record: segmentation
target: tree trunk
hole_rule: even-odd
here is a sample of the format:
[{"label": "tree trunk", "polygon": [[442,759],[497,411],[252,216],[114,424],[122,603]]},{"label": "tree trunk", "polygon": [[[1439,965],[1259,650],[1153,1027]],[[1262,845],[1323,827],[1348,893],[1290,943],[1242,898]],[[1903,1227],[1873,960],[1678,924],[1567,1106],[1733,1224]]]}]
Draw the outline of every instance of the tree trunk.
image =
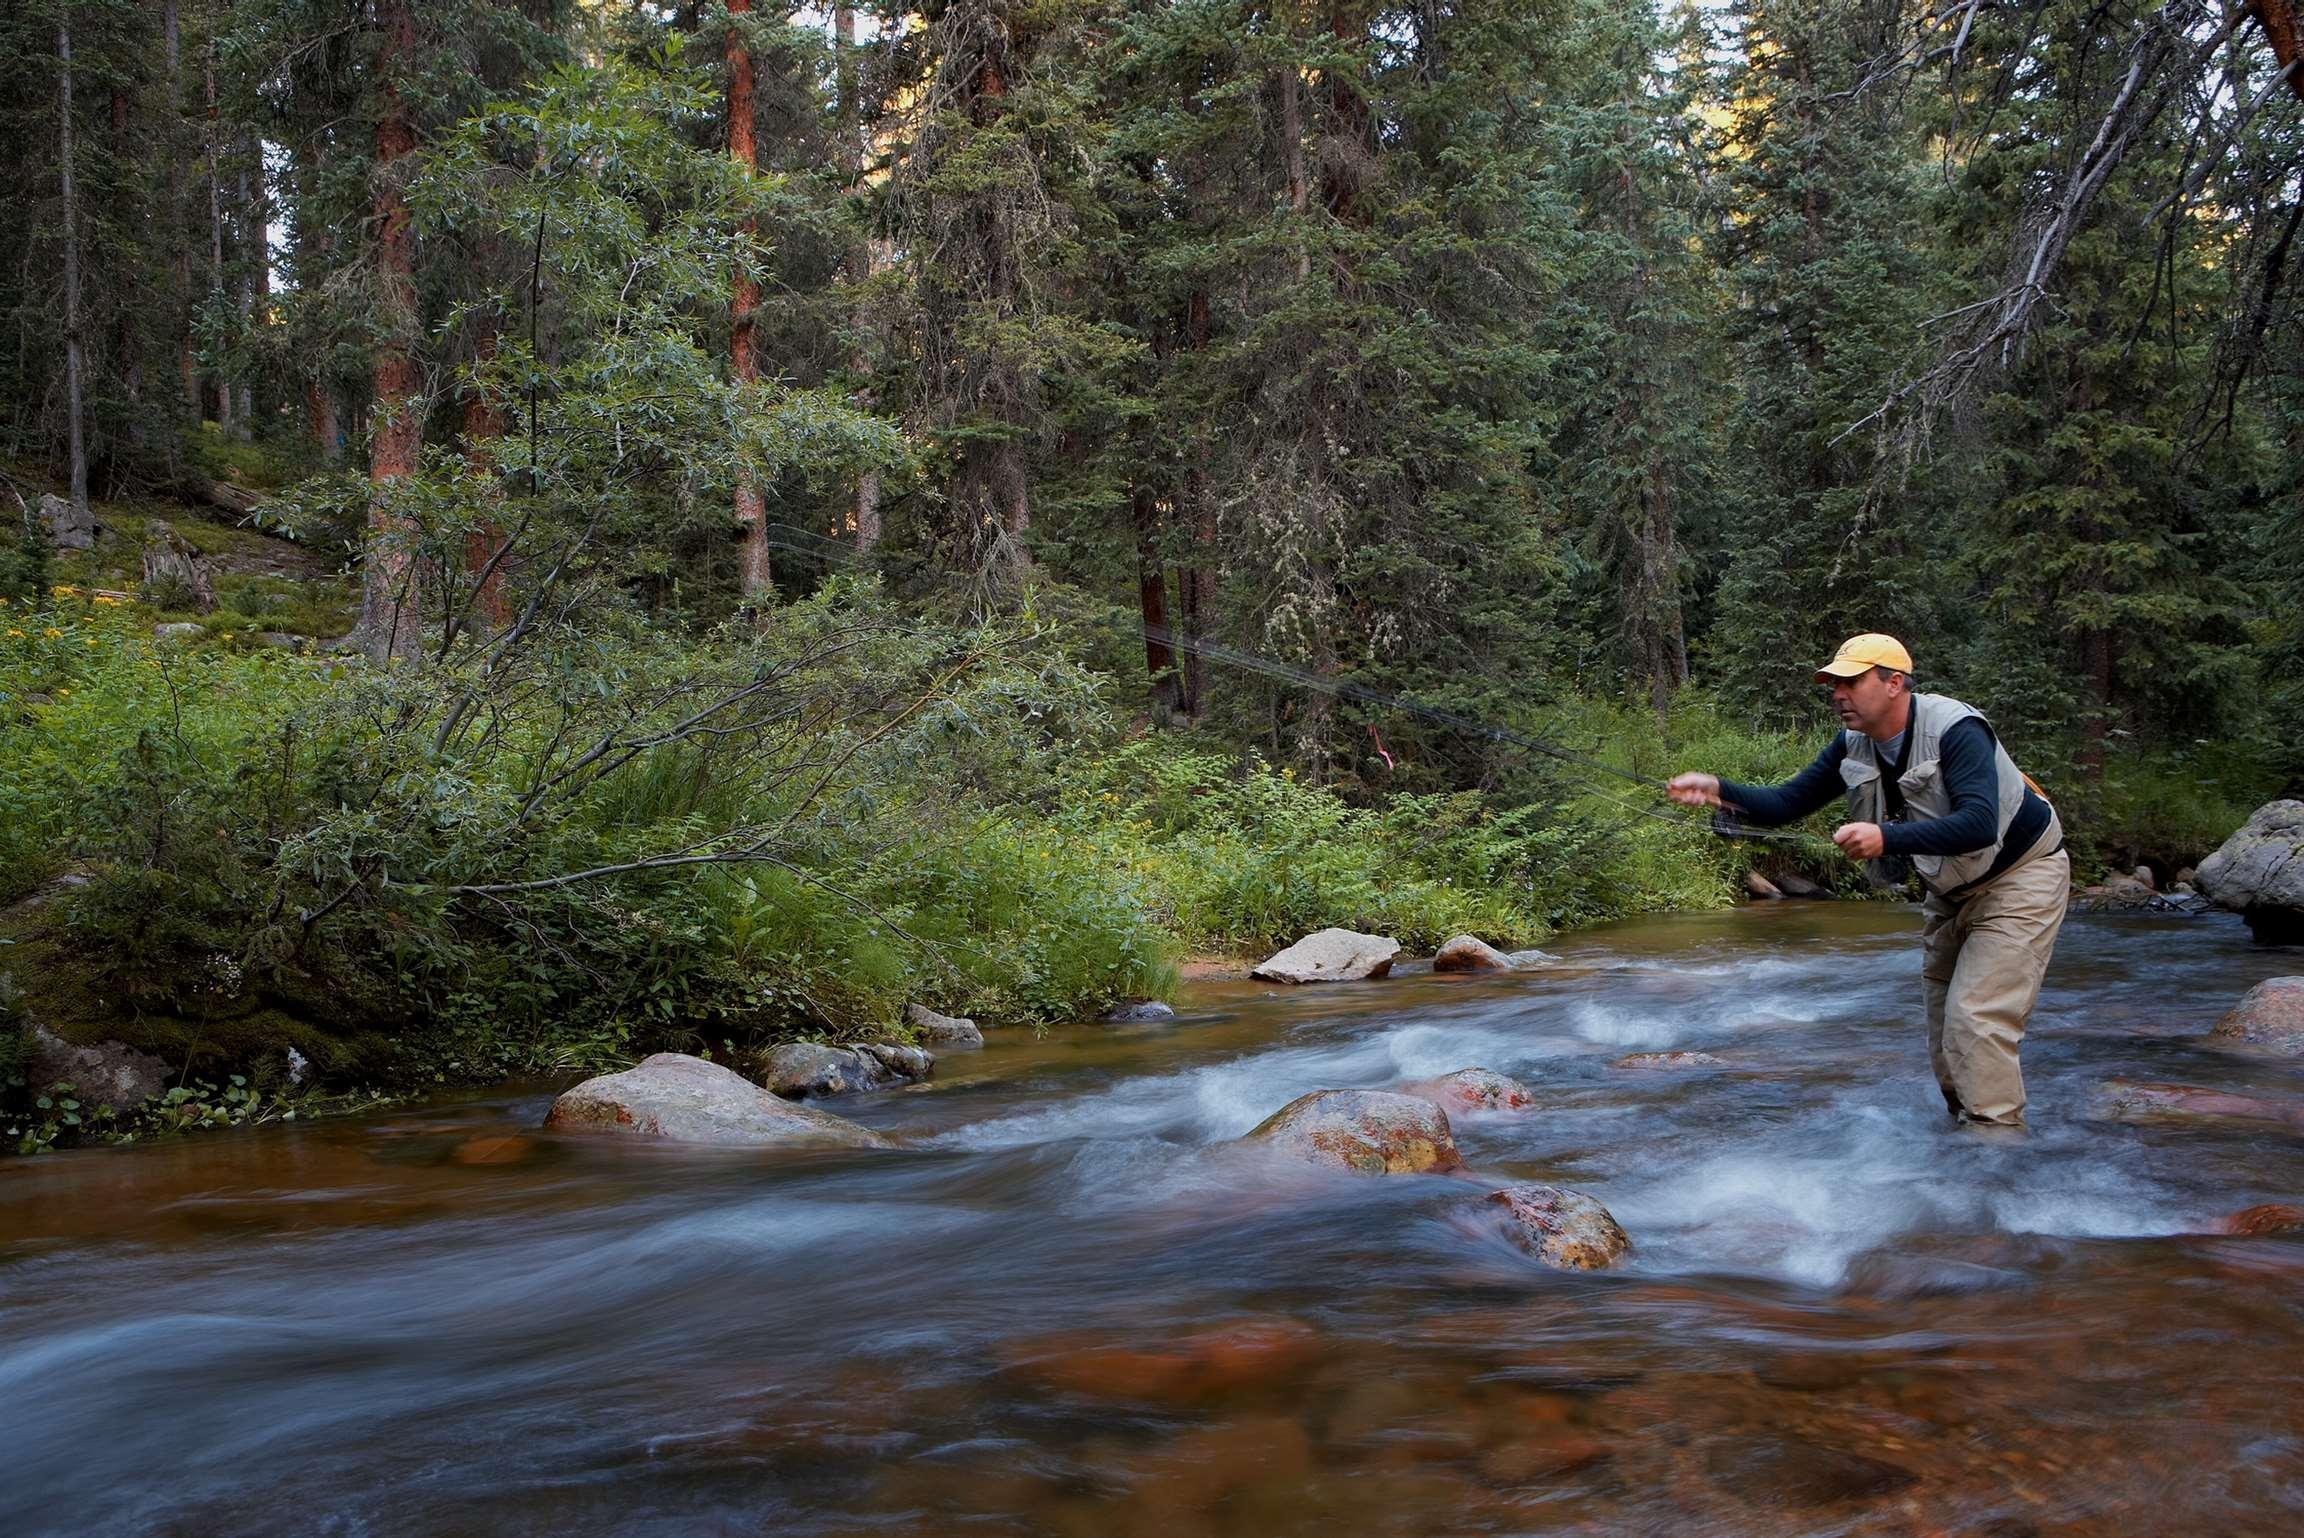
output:
[{"label": "tree trunk", "polygon": [[413,523],[390,509],[390,483],[414,472],[419,464],[423,415],[416,345],[418,310],[410,216],[401,180],[401,163],[415,150],[416,137],[410,112],[399,91],[399,80],[412,61],[416,40],[411,0],[377,0],[375,16],[381,43],[378,59],[382,101],[376,124],[372,219],[375,230],[374,271],[383,335],[374,357],[370,473],[372,486],[359,639],[373,661],[417,655],[421,620],[422,583]]},{"label": "tree trunk", "polygon": [[78,210],[74,138],[73,63],[67,11],[58,20],[59,163],[61,184],[65,303],[64,330],[66,357],[68,450],[71,500],[76,516],[84,523],[88,513],[88,472],[83,413],[83,376],[80,254],[77,227]]},{"label": "tree trunk", "polygon": [[163,119],[161,150],[165,167],[168,231],[176,290],[172,297],[179,382],[187,417],[196,424],[201,412],[200,386],[192,336],[193,298],[191,240],[181,156],[183,102],[179,0],[164,0],[163,19],[167,104]]},{"label": "tree trunk", "polygon": [[[748,609],[763,605],[773,590],[773,573],[767,538],[764,498],[758,485],[747,475],[740,475],[734,489],[734,517],[742,538],[739,575],[741,600]],[[738,26],[732,25],[727,35],[726,58],[728,74],[727,127],[730,156],[748,179],[756,169],[754,78],[751,55]],[[756,384],[759,376],[755,336],[758,287],[745,256],[732,276],[730,310],[730,363],[732,380],[740,387]],[[752,12],[751,0],[727,0],[731,22]],[[739,232],[748,242],[757,230],[748,220]]]},{"label": "tree trunk", "polygon": [[[225,242],[223,204],[219,170],[218,127],[214,44],[212,39],[204,57],[205,134],[204,141],[208,186],[210,238],[210,298],[212,315],[221,313],[226,291]],[[228,368],[219,368],[215,383],[216,420],[228,436],[233,432],[233,395]]]},{"label": "tree trunk", "polygon": [[[504,436],[508,419],[498,399],[491,393],[491,370],[497,356],[501,323],[493,311],[475,311],[473,382],[464,399],[463,436],[467,460],[476,475],[490,478],[490,488],[482,494],[494,502],[494,471],[488,445]],[[512,621],[504,583],[502,526],[491,516],[466,535],[463,570],[473,587],[470,615],[487,634],[501,633]]]},{"label": "tree trunk", "polygon": [[[1185,477],[1185,499],[1191,558],[1178,576],[1178,597],[1182,632],[1189,642],[1208,640],[1212,633],[1216,595],[1217,518],[1209,468],[1210,440],[1204,428],[1197,436]],[[1207,665],[1203,654],[1188,648],[1183,655],[1179,706],[1185,714],[1197,720],[1207,711]],[[1211,319],[1209,299],[1205,289],[1194,289],[1187,301],[1185,345],[1195,353],[1204,353],[1210,341]]]},{"label": "tree trunk", "polygon": [[1178,683],[1175,651],[1168,638],[1165,565],[1161,550],[1161,512],[1156,492],[1141,479],[1132,486],[1130,508],[1137,549],[1140,608],[1144,632],[1154,723],[1164,725],[1175,715]]},{"label": "tree trunk", "polygon": [[[867,193],[863,178],[864,150],[856,57],[856,16],[852,4],[834,5],[837,151],[846,195],[860,201]],[[859,471],[851,520],[858,550],[869,552],[881,539],[880,484],[877,469]],[[860,231],[844,255],[844,275],[856,298],[850,320],[861,338],[871,323],[868,301],[861,294],[873,271],[870,234]],[[850,370],[861,382],[870,378],[871,359],[860,343],[849,359]],[[868,412],[874,404],[868,383],[858,389],[855,404]]]},{"label": "tree trunk", "polygon": [[[252,195],[248,168],[244,158],[236,178],[236,210],[240,227],[239,270],[235,287],[239,340],[244,347],[253,341],[256,313],[255,294],[256,274],[263,267],[267,240],[261,217],[260,197]],[[251,373],[242,371],[236,387],[236,436],[244,442],[252,436],[255,408]]]}]

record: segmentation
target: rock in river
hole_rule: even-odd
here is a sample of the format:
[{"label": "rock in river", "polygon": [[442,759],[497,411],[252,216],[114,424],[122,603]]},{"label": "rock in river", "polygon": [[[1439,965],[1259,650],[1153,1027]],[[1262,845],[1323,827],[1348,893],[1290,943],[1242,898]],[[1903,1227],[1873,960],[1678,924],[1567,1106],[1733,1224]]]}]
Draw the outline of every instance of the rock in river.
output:
[{"label": "rock in river", "polygon": [[1248,1134],[1248,1140],[1264,1143],[1311,1164],[1369,1174],[1449,1172],[1462,1166],[1446,1113],[1429,1101],[1405,1094],[1359,1090],[1319,1090],[1292,1101]]},{"label": "rock in river", "polygon": [[2213,1231],[2242,1237],[2258,1237],[2304,1231],[2304,1208],[2278,1203],[2265,1203],[2245,1209],[2221,1220]]},{"label": "rock in river", "polygon": [[2279,977],[2265,980],[2249,990],[2232,1010],[2221,1018],[2210,1034],[2214,1037],[2259,1046],[2273,1047],[2289,1053],[2304,1053],[2304,977]]},{"label": "rock in river", "polygon": [[1535,1105],[1535,1096],[1524,1084],[1485,1067],[1469,1067],[1432,1079],[1402,1085],[1401,1093],[1432,1101],[1448,1112],[1527,1110]]},{"label": "rock in river", "polygon": [[1467,934],[1459,934],[1447,940],[1433,957],[1432,970],[1437,973],[1499,971],[1511,969],[1513,964],[1508,957],[1474,936]]},{"label": "rock in river", "polygon": [[1703,1051],[1678,1050],[1634,1053],[1613,1061],[1612,1068],[1633,1070],[1679,1070],[1706,1069],[1726,1066],[1726,1061],[1717,1056]]},{"label": "rock in river", "polygon": [[834,1047],[816,1043],[785,1043],[764,1051],[758,1059],[758,1076],[769,1092],[793,1100],[849,1094],[924,1079],[932,1073],[934,1059],[920,1048],[887,1044],[869,1044],[857,1047]]},{"label": "rock in river", "polygon": [[1103,1024],[1145,1024],[1171,1021],[1176,1018],[1176,1012],[1169,1004],[1155,1000],[1138,1000],[1112,1009],[1100,1018]]},{"label": "rock in river", "polygon": [[921,1040],[932,1046],[978,1048],[984,1045],[983,1033],[971,1018],[942,1015],[917,1003],[907,1005],[906,1015]]},{"label": "rock in river", "polygon": [[726,1068],[686,1054],[657,1053],[631,1069],[586,1080],[558,1097],[544,1125],[550,1130],[572,1132],[599,1132],[693,1144],[820,1146],[879,1148],[894,1146],[884,1136],[831,1114],[788,1103]]},{"label": "rock in river", "polygon": [[1522,1184],[1495,1191],[1484,1200],[1502,1211],[1506,1235],[1515,1245],[1545,1265],[1558,1269],[1591,1270],[1608,1268],[1631,1248],[1629,1238],[1604,1206],[1586,1194],[1543,1184]]},{"label": "rock in river", "polygon": [[2091,1100],[2087,1113],[2091,1119],[2135,1123],[2260,1124],[2304,1126],[2304,1103],[2276,1100],[2189,1085],[2112,1080],[2100,1085]]},{"label": "rock in river", "polygon": [[1293,984],[1380,978],[1388,973],[1400,948],[1397,940],[1329,927],[1305,937],[1258,965],[1251,974],[1256,978]]},{"label": "rock in river", "polygon": [[2268,943],[2304,943],[2304,800],[2279,800],[2263,806],[2197,869],[2195,885],[2219,906],[2240,912],[2257,938]]}]

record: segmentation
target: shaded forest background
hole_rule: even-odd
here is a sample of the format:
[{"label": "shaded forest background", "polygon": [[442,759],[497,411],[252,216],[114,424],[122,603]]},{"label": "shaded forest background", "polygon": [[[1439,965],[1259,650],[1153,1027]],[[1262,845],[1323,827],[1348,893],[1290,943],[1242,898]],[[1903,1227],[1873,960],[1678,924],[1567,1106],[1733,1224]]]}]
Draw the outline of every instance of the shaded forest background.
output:
[{"label": "shaded forest background", "polygon": [[[1269,787],[1237,826],[1389,814],[1387,797],[1483,793],[1555,810],[1579,790],[1512,749],[1349,694],[1391,690],[1605,755],[1649,778],[1767,738],[1751,772],[1798,761],[1824,720],[1808,670],[1851,631],[1903,635],[1931,687],[1985,708],[2102,854],[2191,853],[2217,820],[2304,772],[2301,339],[2289,272],[2304,207],[2304,115],[2286,6],[1762,0],[1724,8],[1571,0],[1273,6],[1236,0],[949,0],[917,9],[545,0],[20,0],[2,21],[0,457],[17,487],[149,510],[252,490],[253,525],[341,568],[360,595],[348,648],[392,668],[208,680],[214,710],[246,695],[239,747],[202,756],[176,696],[172,746],[125,706],[107,736],[67,741],[60,661],[26,672],[55,763],[108,763],[122,794],[19,821],[19,888],[67,852],[169,877],[202,920],[158,937],[88,898],[68,929],[136,956],[159,1008],[184,1009],[183,956],[227,953],[277,999],[349,985],[319,959],[332,923],[499,926],[495,937],[612,929],[680,863],[760,866],[859,901],[857,837],[893,781],[854,784],[836,836],[820,785],[764,811],[711,798],[795,786],[912,744],[988,795],[1083,711],[1177,745],[1022,797],[1166,806]],[[1502,928],[1524,933],[1636,904],[1529,881]],[[471,957],[455,948],[381,969],[361,931],[379,1019]],[[1309,898],[1183,932],[1232,941],[1353,915]],[[1579,859],[1570,820],[1530,812],[1500,837],[1520,863]],[[1422,858],[1402,825],[1364,825],[1369,893]],[[1238,647],[1348,688],[1346,697],[1206,661],[1196,644]],[[92,609],[29,633],[97,655],[131,635]],[[240,852],[220,864],[168,842],[195,801]],[[57,577],[31,524],[7,578],[22,605]],[[789,913],[758,890],[699,895],[724,952],[731,904]],[[541,1001],[609,968],[594,957],[535,987]],[[821,989],[791,1007],[821,1024],[855,1017]],[[285,820],[259,838],[240,827],[266,797]],[[1157,991],[1148,959],[1109,988]],[[1034,994],[1043,1014],[1099,992]]]}]

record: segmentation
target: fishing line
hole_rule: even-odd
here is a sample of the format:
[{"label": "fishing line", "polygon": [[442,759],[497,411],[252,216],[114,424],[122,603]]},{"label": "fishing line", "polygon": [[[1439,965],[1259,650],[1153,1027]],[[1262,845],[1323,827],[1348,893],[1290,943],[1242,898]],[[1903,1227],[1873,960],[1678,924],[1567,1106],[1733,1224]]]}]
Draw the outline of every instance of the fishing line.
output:
[{"label": "fishing line", "polygon": [[[1665,785],[1592,756],[1502,726],[1480,721],[1420,700],[1349,681],[1326,678],[1301,667],[1201,637],[1187,636],[1162,625],[1140,624],[1141,635],[1174,649],[1316,692],[1396,713],[1416,716],[1484,741],[1517,747],[1587,772],[1568,776],[1589,793],[1636,815],[1730,839],[1838,847],[1819,835],[1749,828],[1735,818],[1744,809],[1727,803],[1708,821],[1661,811],[1611,793],[1592,781],[1591,774],[1603,774],[1652,792],[1665,792]],[[800,554],[861,567],[867,558],[844,543],[789,524],[772,521],[764,529],[800,535],[813,543],[804,546],[772,535],[763,542]]]}]

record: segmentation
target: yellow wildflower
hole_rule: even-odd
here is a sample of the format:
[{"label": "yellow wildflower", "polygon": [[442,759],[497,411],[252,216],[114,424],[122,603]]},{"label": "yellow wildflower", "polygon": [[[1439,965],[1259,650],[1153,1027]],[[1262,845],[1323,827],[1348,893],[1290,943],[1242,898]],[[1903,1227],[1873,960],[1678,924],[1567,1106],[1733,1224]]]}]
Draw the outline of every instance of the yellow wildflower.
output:
[{"label": "yellow wildflower", "polygon": [[10,628],[5,634],[10,638],[21,638],[26,634],[23,630],[16,628]]},{"label": "yellow wildflower", "polygon": [[68,687],[59,687],[55,693],[60,697],[69,697],[73,691]]},{"label": "yellow wildflower", "polygon": [[91,647],[98,644],[99,638],[95,636],[91,635],[84,638],[84,644]]},{"label": "yellow wildflower", "polygon": [[68,585],[57,585],[52,588],[52,593],[57,596],[76,596],[79,589]]},{"label": "yellow wildflower", "polygon": [[44,637],[52,639],[59,638],[64,634],[59,628],[51,626],[44,628],[43,633]]},{"label": "yellow wildflower", "polygon": [[95,605],[110,607],[119,606],[120,600],[106,595],[97,595],[92,600]]}]

